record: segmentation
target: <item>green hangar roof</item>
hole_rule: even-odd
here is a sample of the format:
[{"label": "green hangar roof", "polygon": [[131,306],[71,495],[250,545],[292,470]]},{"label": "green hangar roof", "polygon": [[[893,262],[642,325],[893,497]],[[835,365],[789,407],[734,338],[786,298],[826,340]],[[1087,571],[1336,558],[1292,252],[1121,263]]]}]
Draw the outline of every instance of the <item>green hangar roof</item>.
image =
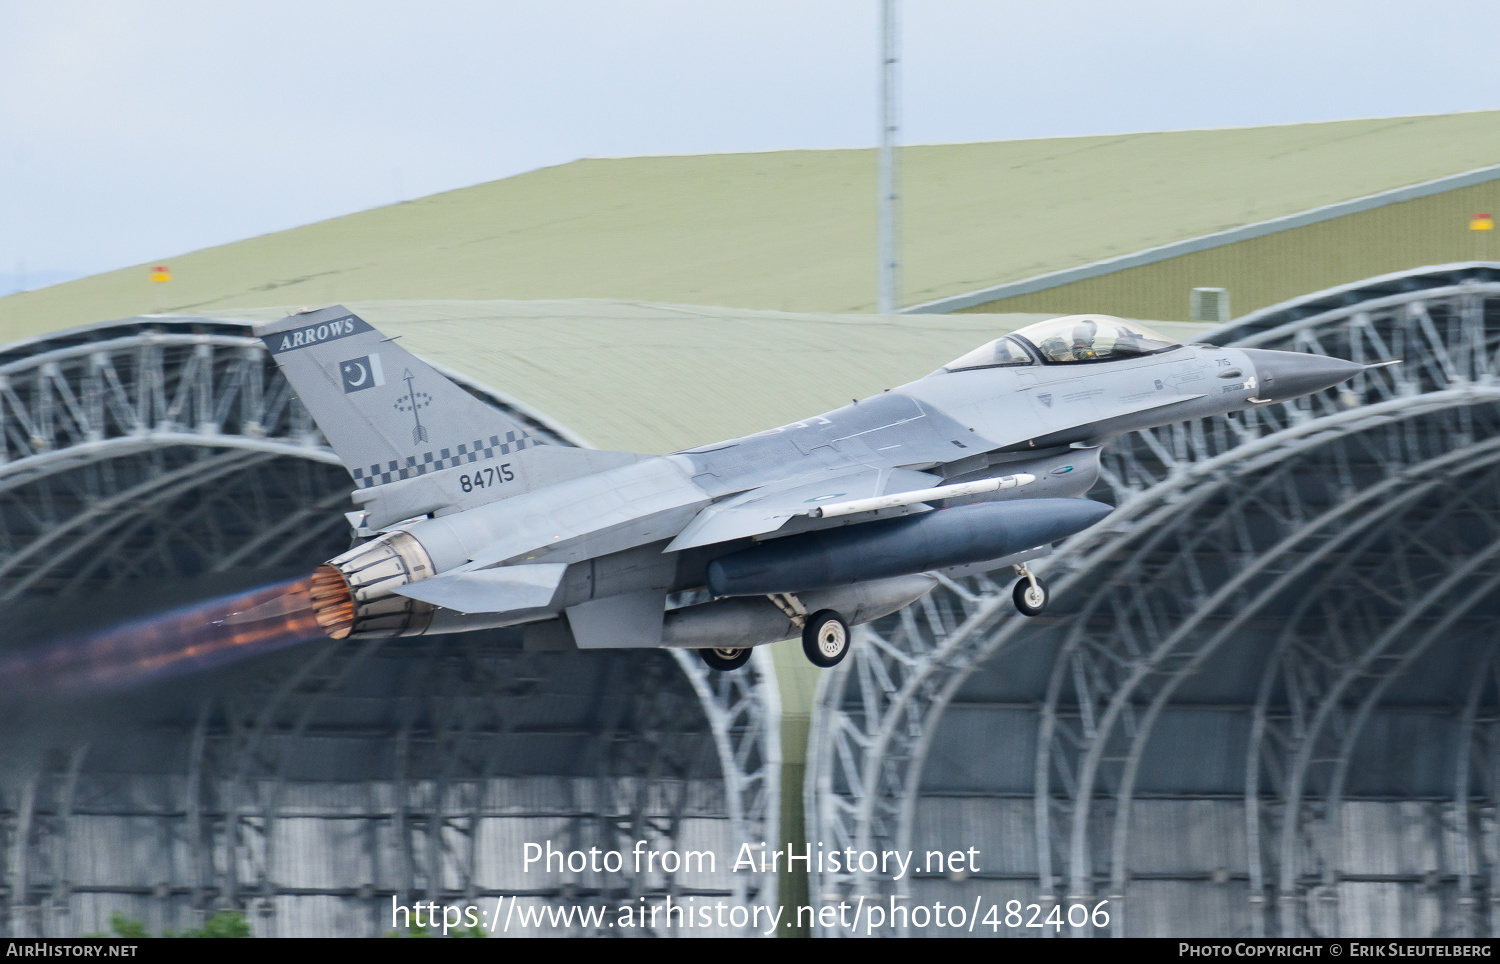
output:
[{"label": "green hangar roof", "polygon": [[[875,155],[871,149],[585,160],[170,258],[174,279],[154,290],[144,265],[0,299],[0,341],[148,310],[220,315],[232,308],[374,300],[599,298],[811,312],[868,312],[875,292]],[[1485,168],[1500,162],[1500,111],[1256,128],[910,147],[901,150],[903,304],[929,303]],[[1351,278],[1301,279],[1294,293],[1412,265],[1350,265]],[[1130,309],[1104,300],[1097,309],[1159,318],[1183,314]],[[1001,310],[1075,310],[1074,306],[1006,304]],[[1392,257],[1444,260],[1418,251]]]}]

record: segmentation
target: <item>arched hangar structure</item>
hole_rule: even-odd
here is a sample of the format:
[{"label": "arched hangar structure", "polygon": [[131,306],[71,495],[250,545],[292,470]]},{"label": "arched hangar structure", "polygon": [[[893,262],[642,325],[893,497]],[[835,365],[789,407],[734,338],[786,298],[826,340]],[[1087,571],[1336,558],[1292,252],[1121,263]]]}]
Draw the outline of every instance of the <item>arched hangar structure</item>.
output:
[{"label": "arched hangar structure", "polygon": [[[1496,814],[1500,783],[1500,265],[1477,263],[1419,269],[1315,294],[1249,315],[1208,335],[1209,342],[1403,363],[1366,372],[1344,389],[1297,402],[1135,434],[1111,443],[1097,496],[1118,506],[1103,524],[1068,541],[1039,568],[1054,588],[1053,613],[1032,621],[1017,616],[1004,586],[981,579],[958,582],[864,632],[850,659],[822,680],[814,713],[806,790],[809,837],[831,848],[915,850],[918,872],[896,882],[873,874],[824,874],[813,894],[999,911],[974,933],[1010,935],[1467,935],[1500,933],[1500,860]],[[978,870],[925,865],[927,852],[979,851]],[[927,914],[895,920],[894,929],[940,933]],[[1083,927],[1024,925],[1069,918]]]},{"label": "arched hangar structure", "polygon": [[[559,908],[644,897],[773,899],[776,878],[719,873],[522,873],[523,844],[551,840],[558,848],[627,850],[640,838],[657,850],[713,849],[722,861],[743,841],[775,840],[779,793],[779,706],[768,653],[738,674],[711,674],[685,654],[528,652],[515,632],[492,631],[404,640],[310,642],[205,675],[48,707],[6,701],[0,785],[0,920],[14,937],[106,932],[112,910],[143,921],[150,932],[195,926],[220,907],[243,909],[260,935],[372,934],[390,931],[391,900],[490,905],[500,896]],[[245,322],[201,318],[140,317],[77,329],[0,348],[0,607],[13,631],[2,650],[79,625],[57,613],[87,611],[92,623],[300,575],[349,546],[348,477]],[[525,420],[534,435],[553,444],[578,444],[566,429],[471,380],[454,377],[476,396]]]}]

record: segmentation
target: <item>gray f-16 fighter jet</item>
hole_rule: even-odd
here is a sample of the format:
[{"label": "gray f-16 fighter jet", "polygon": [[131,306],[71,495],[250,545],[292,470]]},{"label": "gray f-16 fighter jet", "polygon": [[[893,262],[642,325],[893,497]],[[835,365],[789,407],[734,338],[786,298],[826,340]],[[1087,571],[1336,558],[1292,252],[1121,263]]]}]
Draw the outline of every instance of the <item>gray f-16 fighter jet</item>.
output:
[{"label": "gray f-16 fighter jet", "polygon": [[807,657],[818,666],[836,665],[848,652],[851,626],[897,611],[933,589],[938,574],[1016,569],[1015,604],[1027,616],[1042,612],[1048,593],[1026,562],[1107,516],[1111,507],[1083,498],[1098,478],[1100,444],[1123,432],[1286,400],[1330,388],[1364,369],[1355,363],[1303,353],[1180,345],[1133,322],[1094,314],[1051,319],[996,339],[922,378],[829,412],[760,433],[659,457],[542,444],[521,425],[472,396],[341,306],[294,315],[256,330],[352,476],[365,528],[380,534],[318,568],[312,589],[318,622],[333,638],[417,635],[521,625],[528,646],[582,648],[692,647],[716,670],[742,666],[756,645],[801,635]]}]

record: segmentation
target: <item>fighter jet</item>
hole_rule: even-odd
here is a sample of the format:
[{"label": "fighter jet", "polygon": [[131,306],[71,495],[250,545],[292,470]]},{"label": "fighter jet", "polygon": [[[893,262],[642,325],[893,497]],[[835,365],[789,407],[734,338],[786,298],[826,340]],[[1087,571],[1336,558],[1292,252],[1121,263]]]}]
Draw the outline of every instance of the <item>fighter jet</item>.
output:
[{"label": "fighter jet", "polygon": [[537,648],[692,648],[716,671],[742,667],[755,646],[800,635],[806,657],[821,668],[837,664],[848,654],[851,628],[916,602],[937,584],[937,575],[1015,570],[1014,605],[1027,617],[1044,611],[1049,591],[1028,565],[1052,545],[1101,521],[1112,508],[1084,497],[1098,479],[1100,445],[1125,432],[1279,402],[1331,388],[1365,368],[1352,362],[1304,353],[1179,344],[1137,323],[1097,314],[1055,318],[994,339],[922,378],[820,415],[759,433],[656,457],[545,444],[516,420],[483,403],[340,305],[260,325],[257,334],[353,477],[358,526],[372,537],[317,569],[312,580],[316,621],[333,638],[392,637],[520,625],[525,646]]}]

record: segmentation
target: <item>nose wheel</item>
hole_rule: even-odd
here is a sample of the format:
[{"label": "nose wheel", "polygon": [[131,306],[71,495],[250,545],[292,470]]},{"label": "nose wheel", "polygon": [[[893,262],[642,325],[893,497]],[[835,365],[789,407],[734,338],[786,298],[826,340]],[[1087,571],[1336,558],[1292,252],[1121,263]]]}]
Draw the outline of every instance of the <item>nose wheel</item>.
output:
[{"label": "nose wheel", "polygon": [[698,649],[697,653],[706,665],[711,669],[723,672],[735,670],[745,665],[752,656],[752,648],[726,648]]},{"label": "nose wheel", "polygon": [[1046,586],[1023,564],[1014,568],[1021,577],[1013,588],[1013,600],[1018,611],[1024,616],[1033,617],[1041,614],[1049,600],[1049,594]]}]

